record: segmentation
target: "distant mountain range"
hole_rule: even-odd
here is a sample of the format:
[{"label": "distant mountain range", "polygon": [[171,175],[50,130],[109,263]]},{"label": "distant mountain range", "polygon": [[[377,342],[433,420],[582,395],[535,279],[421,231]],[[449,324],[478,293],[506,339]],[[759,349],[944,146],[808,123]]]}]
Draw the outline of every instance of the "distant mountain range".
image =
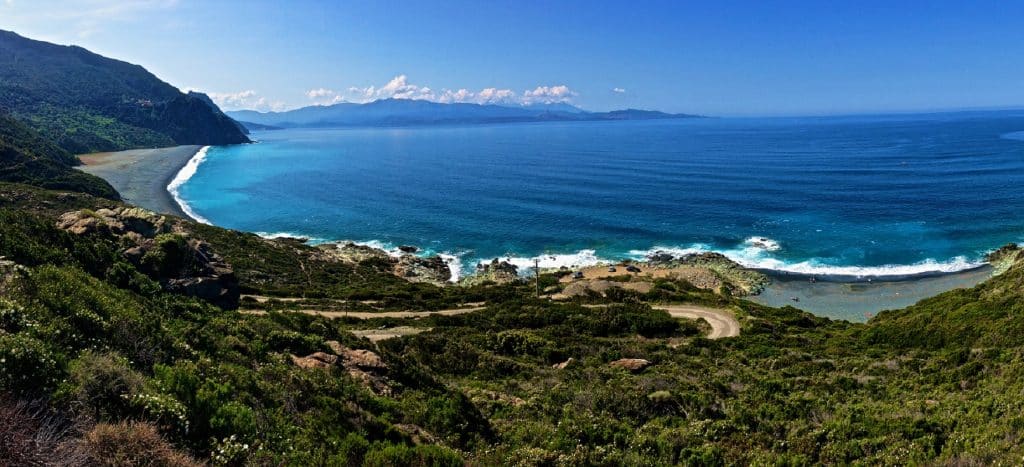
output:
[{"label": "distant mountain range", "polygon": [[250,110],[230,111],[226,113],[252,130],[262,129],[302,127],[376,126],[426,125],[434,124],[568,121],[642,120],[696,118],[701,116],[686,114],[672,114],[655,111],[630,109],[607,112],[588,112],[566,103],[540,104],[521,106],[487,105],[468,103],[440,103],[422,100],[394,99],[384,99],[363,104],[343,103],[326,106],[311,106],[284,112],[261,112]]},{"label": "distant mountain range", "polygon": [[0,31],[0,114],[7,114],[67,152],[80,153],[185,144],[217,145],[249,142],[243,127],[224,114],[206,95],[183,92],[159,79],[140,66],[104,57],[75,46],[64,46],[28,39],[9,31]]}]

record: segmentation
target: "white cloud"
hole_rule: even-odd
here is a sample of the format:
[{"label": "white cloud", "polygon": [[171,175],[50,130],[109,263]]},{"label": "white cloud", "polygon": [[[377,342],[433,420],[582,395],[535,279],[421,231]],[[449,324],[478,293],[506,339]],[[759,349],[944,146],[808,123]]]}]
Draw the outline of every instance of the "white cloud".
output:
[{"label": "white cloud", "polygon": [[325,88],[319,88],[306,91],[305,95],[317,105],[328,105],[340,103],[345,101],[343,96],[339,93],[333,90]]},{"label": "white cloud", "polygon": [[[539,86],[534,89],[518,93],[510,89],[486,88],[474,92],[465,88],[453,89],[443,88],[438,92],[429,87],[411,83],[405,74],[396,76],[383,86],[349,87],[344,96],[348,100],[361,103],[390,98],[425,100],[444,103],[462,103],[524,105],[536,103],[555,103],[570,102],[577,94],[565,85],[547,86]],[[312,99],[327,97],[331,91],[324,88],[308,91],[306,96]],[[317,90],[316,96],[310,94]]]},{"label": "white cloud", "polygon": [[545,104],[569,102],[577,94],[565,85],[558,85],[556,86],[539,86],[532,90],[524,91],[523,96],[525,103],[543,103]]},{"label": "white cloud", "polygon": [[371,86],[363,88],[355,87],[350,87],[348,91],[354,101],[361,102],[367,102],[380,99],[386,99],[390,98],[403,99],[436,100],[437,96],[430,87],[422,86],[409,83],[406,75],[398,75],[393,78],[387,83],[380,87]]},{"label": "white cloud", "polygon": [[623,88],[619,87],[614,87],[616,88],[612,88],[612,92],[622,94],[626,92],[627,91]]},{"label": "white cloud", "polygon": [[253,90],[246,90],[232,93],[226,93],[210,92],[206,94],[220,107],[224,110],[242,110],[279,111],[283,110],[287,107],[285,103],[280,101],[269,101]]}]

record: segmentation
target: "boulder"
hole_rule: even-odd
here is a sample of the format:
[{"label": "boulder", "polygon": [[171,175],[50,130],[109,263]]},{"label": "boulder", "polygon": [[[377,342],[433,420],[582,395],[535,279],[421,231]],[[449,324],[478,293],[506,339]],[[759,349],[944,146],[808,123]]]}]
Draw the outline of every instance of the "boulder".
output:
[{"label": "boulder", "polygon": [[363,349],[351,349],[346,347],[339,342],[334,340],[325,342],[331,350],[337,357],[335,357],[346,370],[348,374],[375,393],[381,395],[390,395],[393,391],[385,375],[388,366],[379,355],[371,351]]},{"label": "boulder", "polygon": [[461,285],[475,285],[487,282],[492,282],[498,284],[504,284],[514,282],[519,280],[518,267],[508,262],[495,258],[489,263],[481,263],[476,266],[477,272],[467,277],[461,281]]},{"label": "boulder", "polygon": [[447,263],[444,259],[438,256],[423,258],[410,255],[405,255],[400,258],[394,268],[394,273],[399,276],[413,282],[425,282],[437,284],[443,284],[449,281],[451,277],[451,272]]},{"label": "boulder", "polygon": [[675,258],[672,254],[659,250],[647,256],[647,261],[649,265],[655,266],[659,265],[668,264],[672,262]]},{"label": "boulder", "polygon": [[552,368],[559,370],[565,369],[567,367],[573,363],[574,363],[575,359],[570,357],[565,361],[552,365]]},{"label": "boulder", "polygon": [[400,245],[397,249],[404,253],[415,253],[419,250],[417,247],[408,245]]},{"label": "boulder", "polygon": [[436,437],[418,425],[410,424],[397,424],[393,427],[411,440],[414,445],[429,444],[436,444],[440,441]]},{"label": "boulder", "polygon": [[335,244],[323,244],[318,246],[318,249],[325,254],[328,259],[352,264],[356,264],[368,260],[394,261],[386,251],[368,246],[364,245],[359,245],[349,242]]},{"label": "boulder", "polygon": [[338,357],[333,355],[328,354],[321,352],[316,352],[305,357],[299,357],[295,355],[291,355],[292,363],[301,368],[308,369],[319,368],[324,369],[329,368],[337,362]]},{"label": "boulder", "polygon": [[57,227],[77,235],[105,235],[119,240],[125,246],[122,255],[139,270],[160,283],[165,290],[200,298],[226,309],[237,308],[240,295],[238,281],[231,266],[206,243],[195,239],[190,239],[182,221],[137,207],[119,207],[114,209],[84,210],[68,212],[61,215],[57,222]]},{"label": "boulder", "polygon": [[639,372],[651,365],[650,361],[644,359],[634,358],[624,358],[609,363],[610,366],[627,370],[633,372]]}]

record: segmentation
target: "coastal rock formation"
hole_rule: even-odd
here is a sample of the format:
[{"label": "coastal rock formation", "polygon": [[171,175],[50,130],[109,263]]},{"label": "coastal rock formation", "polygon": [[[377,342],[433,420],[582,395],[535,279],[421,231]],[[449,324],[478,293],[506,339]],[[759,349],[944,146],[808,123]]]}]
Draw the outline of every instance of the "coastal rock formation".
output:
[{"label": "coastal rock formation", "polygon": [[[350,242],[318,245],[318,249],[325,259],[353,264],[359,264],[369,261],[376,262],[379,267],[384,267],[397,276],[412,282],[425,282],[437,285],[446,285],[451,278],[451,271],[446,261],[439,256],[421,257],[406,253],[396,257],[383,250],[365,245],[360,245]],[[418,252],[418,248],[406,246],[406,250],[414,249]]]},{"label": "coastal rock formation", "polygon": [[506,261],[502,261],[496,258],[489,263],[482,263],[477,265],[476,273],[463,279],[460,283],[461,285],[470,286],[487,283],[502,284],[510,283],[519,280],[518,271],[518,267]]},{"label": "coastal rock formation", "polygon": [[181,220],[161,215],[136,207],[119,207],[114,209],[82,210],[64,213],[58,218],[57,227],[77,235],[102,235],[119,239],[124,246],[122,252],[125,258],[141,272],[160,283],[164,290],[200,298],[226,309],[237,308],[240,294],[238,281],[230,265],[205,242],[191,237]]},{"label": "coastal rock formation", "polygon": [[391,261],[392,257],[385,251],[380,249],[364,245],[360,245],[350,242],[344,243],[331,243],[319,245],[318,249],[329,259],[352,264],[357,264],[369,260],[374,260]]},{"label": "coastal rock formation", "polygon": [[671,268],[686,267],[701,268],[714,273],[718,277],[713,278],[707,275],[691,274],[689,278],[684,278],[699,288],[717,290],[724,286],[736,295],[758,295],[770,282],[769,278],[762,273],[745,268],[722,254],[713,252],[693,253],[677,257],[662,251],[658,251],[648,257],[648,265],[660,268]]},{"label": "coastal rock formation", "polygon": [[451,278],[451,272],[447,263],[443,258],[436,256],[422,258],[411,255],[404,255],[399,258],[397,263],[394,267],[394,273],[399,276],[413,282],[425,282],[437,284],[443,284],[448,282]]},{"label": "coastal rock formation", "polygon": [[557,294],[552,298],[563,298],[586,295],[591,292],[603,295],[610,289],[617,287],[646,293],[653,289],[653,279],[668,279],[685,281],[697,288],[735,296],[756,295],[769,283],[768,277],[762,273],[745,268],[721,254],[708,252],[683,255],[678,257],[664,251],[656,251],[648,256],[646,261],[627,261],[614,265],[596,265],[583,268],[573,273],[567,270],[561,275],[560,282],[565,285],[561,293]]},{"label": "coastal rock formation", "polygon": [[1019,260],[1024,259],[1024,251],[1019,244],[1008,244],[986,255],[986,261],[992,265],[995,270],[996,275],[1001,274],[1006,271]]}]

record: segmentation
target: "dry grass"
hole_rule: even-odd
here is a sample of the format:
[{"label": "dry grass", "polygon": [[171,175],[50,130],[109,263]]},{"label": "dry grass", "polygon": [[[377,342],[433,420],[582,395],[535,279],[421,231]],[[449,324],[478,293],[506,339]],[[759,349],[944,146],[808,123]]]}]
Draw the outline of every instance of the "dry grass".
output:
[{"label": "dry grass", "polygon": [[189,456],[174,449],[172,445],[164,439],[152,424],[138,422],[122,422],[115,424],[101,423],[94,426],[83,438],[82,447],[89,456],[92,465],[111,466],[158,466],[162,467],[181,466],[199,466],[203,464]]}]

